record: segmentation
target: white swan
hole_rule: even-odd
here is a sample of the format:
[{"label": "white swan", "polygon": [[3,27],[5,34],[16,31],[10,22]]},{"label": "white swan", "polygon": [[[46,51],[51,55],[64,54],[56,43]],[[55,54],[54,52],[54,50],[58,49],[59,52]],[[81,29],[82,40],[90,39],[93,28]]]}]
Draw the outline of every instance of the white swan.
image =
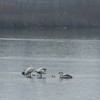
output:
[{"label": "white swan", "polygon": [[40,78],[42,78],[42,74],[46,74],[46,70],[48,69],[44,68],[40,67],[42,68],[37,68],[39,69],[35,70],[36,73],[40,75],[39,79]]},{"label": "white swan", "polygon": [[59,72],[60,76],[60,78],[65,79],[72,79],[72,76],[68,74],[63,75],[63,72]]},{"label": "white swan", "polygon": [[22,75],[26,75],[26,76],[31,78],[31,73],[35,71],[35,68],[33,67],[28,67],[24,72],[23,70]]}]

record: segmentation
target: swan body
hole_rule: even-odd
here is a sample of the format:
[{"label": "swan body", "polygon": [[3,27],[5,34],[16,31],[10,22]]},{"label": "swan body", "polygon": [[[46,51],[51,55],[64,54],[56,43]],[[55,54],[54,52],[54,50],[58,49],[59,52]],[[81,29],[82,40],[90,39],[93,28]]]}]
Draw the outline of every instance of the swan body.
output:
[{"label": "swan body", "polygon": [[34,71],[41,76],[39,77],[42,78],[42,74],[46,74],[46,70],[48,69],[44,68],[40,67],[42,68],[38,68],[38,69]]},{"label": "swan body", "polygon": [[60,76],[60,78],[65,79],[72,79],[72,76],[68,74],[63,75],[63,72],[59,72]]},{"label": "swan body", "polygon": [[31,73],[35,71],[34,67],[29,67],[24,71],[23,70],[22,75],[27,75],[25,76],[31,77]]}]

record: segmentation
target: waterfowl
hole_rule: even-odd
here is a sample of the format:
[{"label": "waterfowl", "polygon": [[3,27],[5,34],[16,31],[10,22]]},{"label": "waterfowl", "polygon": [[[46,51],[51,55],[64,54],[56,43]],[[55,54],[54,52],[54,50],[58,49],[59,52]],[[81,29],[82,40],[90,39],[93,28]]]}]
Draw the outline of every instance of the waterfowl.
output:
[{"label": "waterfowl", "polygon": [[34,67],[28,67],[28,68],[20,74],[25,75],[26,75],[26,76],[31,78],[31,73],[35,71]]},{"label": "waterfowl", "polygon": [[59,72],[60,76],[60,78],[65,79],[72,79],[72,76],[68,74],[63,75],[63,72]]},{"label": "waterfowl", "polygon": [[40,77],[38,78],[42,78],[42,74],[46,74],[46,70],[48,69],[44,68],[40,67],[42,68],[38,68],[38,69],[34,71],[38,74],[39,74]]}]

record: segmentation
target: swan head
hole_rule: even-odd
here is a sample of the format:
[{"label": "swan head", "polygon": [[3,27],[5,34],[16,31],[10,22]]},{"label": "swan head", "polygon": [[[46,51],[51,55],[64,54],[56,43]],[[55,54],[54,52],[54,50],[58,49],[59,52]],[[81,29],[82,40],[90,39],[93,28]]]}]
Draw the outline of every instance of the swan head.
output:
[{"label": "swan head", "polygon": [[44,68],[42,70],[46,71],[48,69]]},{"label": "swan head", "polygon": [[59,74],[63,75],[63,72],[59,72]]},{"label": "swan head", "polygon": [[23,75],[25,75],[25,72],[20,73]]}]

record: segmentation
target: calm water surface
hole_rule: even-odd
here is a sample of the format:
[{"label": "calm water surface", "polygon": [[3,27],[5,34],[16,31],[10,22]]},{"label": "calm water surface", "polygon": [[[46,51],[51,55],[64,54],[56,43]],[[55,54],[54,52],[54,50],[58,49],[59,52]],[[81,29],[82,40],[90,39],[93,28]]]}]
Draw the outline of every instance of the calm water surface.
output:
[{"label": "calm water surface", "polygon": [[[4,34],[1,34],[0,41],[0,100],[99,100],[100,96],[100,45],[100,41],[98,40],[86,40],[66,39],[47,39],[42,38],[37,39],[32,37],[33,38],[21,37],[16,35],[18,34],[12,35],[12,34],[4,36]],[[29,79],[31,78],[26,78],[21,75],[21,72],[30,65],[33,65],[36,69],[42,66],[47,68],[47,74],[43,76],[47,78],[44,79],[37,79],[36,77]],[[74,78],[70,80],[60,80],[58,74],[61,70],[65,73],[71,74]],[[55,78],[50,77],[55,74]]]}]

